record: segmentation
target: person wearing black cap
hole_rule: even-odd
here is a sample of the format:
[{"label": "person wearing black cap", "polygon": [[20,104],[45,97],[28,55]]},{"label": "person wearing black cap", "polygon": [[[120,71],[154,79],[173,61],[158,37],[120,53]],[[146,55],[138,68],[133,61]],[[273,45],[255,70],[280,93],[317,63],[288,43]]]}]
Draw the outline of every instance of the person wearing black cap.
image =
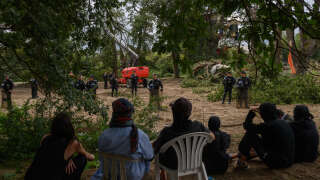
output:
[{"label": "person wearing black cap", "polygon": [[208,126],[210,130],[215,136],[215,140],[211,143],[206,145],[203,152],[203,161],[205,165],[207,173],[208,175],[222,174],[226,172],[228,168],[230,158],[232,157],[228,154],[226,152],[230,145],[230,135],[220,130],[220,121],[219,117],[215,116],[213,116],[209,118]]},{"label": "person wearing black cap", "polygon": [[152,105],[155,101],[157,105],[158,110],[159,109],[161,109],[161,107],[160,100],[161,102],[159,90],[162,91],[163,91],[163,86],[161,80],[160,81],[157,77],[157,74],[153,74],[153,79],[149,82],[148,87],[149,85],[150,97],[150,103],[148,103]]},{"label": "person wearing black cap", "polygon": [[245,104],[245,108],[249,108],[249,103],[248,91],[251,86],[251,81],[249,77],[248,78],[245,71],[242,71],[241,73],[241,77],[238,79],[236,84],[238,89],[238,107],[241,108],[243,103]]},{"label": "person wearing black cap", "polygon": [[[285,168],[289,167],[293,164],[294,160],[295,143],[294,134],[290,126],[287,122],[278,119],[277,114],[277,110],[275,105],[270,103],[262,103],[258,109],[254,109],[250,110],[243,125],[246,132],[239,145],[239,153],[238,167],[243,168],[247,168],[247,161],[254,157],[258,156],[269,168],[277,169],[278,168]],[[256,113],[259,113],[264,122],[260,124],[254,124],[252,120],[256,117]],[[255,153],[252,153],[253,149]]]},{"label": "person wearing black cap", "polygon": [[87,81],[86,88],[90,95],[91,94],[94,100],[96,97],[96,91],[98,88],[98,84],[97,80],[95,80],[93,75],[91,75],[88,82]]},{"label": "person wearing black cap", "polygon": [[[172,125],[161,130],[160,134],[156,141],[155,141],[153,145],[154,147],[155,153],[158,153],[162,145],[174,138],[186,134],[196,132],[205,132],[210,133],[210,131],[201,123],[197,121],[192,121],[188,118],[191,116],[192,106],[191,102],[184,98],[178,98],[175,102],[170,104],[172,111],[173,117],[173,121]],[[160,163],[171,169],[177,169],[178,163],[177,157],[175,151],[171,146],[165,153],[159,155],[159,159]],[[211,133],[213,137],[215,136]]]},{"label": "person wearing black cap", "polygon": [[138,79],[138,77],[136,75],[135,71],[134,71],[131,76],[130,78],[131,88],[132,96],[136,95],[135,96],[138,94],[137,93]]},{"label": "person wearing black cap", "polygon": [[9,78],[8,74],[5,78],[5,79],[1,85],[1,86],[3,90],[4,94],[7,97],[2,97],[2,101],[7,101],[7,108],[10,109],[12,108],[12,97],[11,99],[12,91],[14,86],[13,81]]},{"label": "person wearing black cap", "polygon": [[[126,162],[126,179],[131,180],[141,180],[145,174],[150,170],[150,164],[154,157],[154,154],[152,146],[148,137],[144,132],[136,127],[132,118],[132,114],[134,113],[134,107],[128,100],[123,98],[119,98],[112,103],[112,116],[110,124],[110,128],[106,129],[100,136],[98,142],[98,146],[99,152],[103,152],[118,155],[126,156],[139,161],[135,162]],[[100,159],[100,166],[96,173],[91,177],[91,180],[103,180],[104,169],[103,168],[104,160]],[[111,169],[108,170],[111,172]]]},{"label": "person wearing black cap", "polygon": [[111,78],[110,83],[112,90],[112,98],[114,96],[114,92],[117,97],[118,95],[118,88],[119,84],[118,86],[118,81],[115,75],[114,74]]},{"label": "person wearing black cap", "polygon": [[319,136],[318,131],[314,121],[313,120],[313,116],[309,111],[308,107],[304,105],[299,105],[295,107],[294,112],[294,121],[290,124],[294,132],[295,138],[295,162],[313,162],[317,159],[319,152],[318,154]]},{"label": "person wearing black cap", "polygon": [[232,97],[232,91],[234,84],[235,86],[236,81],[234,77],[233,77],[231,72],[229,72],[228,71],[227,76],[225,76],[223,81],[224,89],[224,93],[223,97],[222,104],[224,104],[226,96],[229,95],[229,104],[231,103]]}]

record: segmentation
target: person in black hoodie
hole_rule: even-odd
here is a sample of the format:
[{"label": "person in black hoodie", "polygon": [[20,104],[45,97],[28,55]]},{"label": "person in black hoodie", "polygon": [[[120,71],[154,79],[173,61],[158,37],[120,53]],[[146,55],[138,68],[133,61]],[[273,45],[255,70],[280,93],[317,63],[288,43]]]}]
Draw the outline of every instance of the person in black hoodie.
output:
[{"label": "person in black hoodie", "polygon": [[[243,125],[246,133],[239,145],[239,151],[240,153],[238,163],[238,167],[243,168],[247,168],[247,160],[251,160],[250,159],[255,156],[252,153],[252,148],[262,161],[270,168],[276,169],[279,168],[286,168],[292,165],[294,161],[294,157],[295,143],[294,134],[290,126],[287,122],[278,119],[276,105],[268,103],[262,103],[258,109],[250,110],[245,121]],[[257,125],[252,122],[257,113],[260,114],[264,122]]]},{"label": "person in black hoodie", "polygon": [[295,138],[295,162],[313,162],[317,159],[318,155],[319,135],[314,121],[313,120],[313,116],[309,111],[308,107],[304,105],[299,105],[295,107],[294,112],[294,122],[290,123],[291,126],[294,132]]},{"label": "person in black hoodie", "polygon": [[[186,134],[196,132],[206,132],[210,133],[210,131],[201,123],[197,121],[193,121],[189,120],[192,110],[192,105],[186,98],[180,98],[170,105],[172,109],[173,117],[173,122],[171,126],[165,128],[161,131],[159,136],[153,145],[155,152],[155,154],[159,153],[161,146],[176,137]],[[175,151],[171,146],[165,153],[159,155],[159,159],[160,163],[171,169],[177,169],[178,163],[177,157]],[[212,133],[210,134],[214,137]]]},{"label": "person in black hoodie", "polygon": [[208,126],[211,132],[215,135],[216,139],[211,143],[206,145],[203,152],[203,161],[205,165],[207,173],[208,175],[222,174],[226,172],[228,168],[229,162],[231,158],[226,152],[230,145],[230,135],[222,131],[220,131],[220,121],[219,117],[213,116],[209,118]]}]

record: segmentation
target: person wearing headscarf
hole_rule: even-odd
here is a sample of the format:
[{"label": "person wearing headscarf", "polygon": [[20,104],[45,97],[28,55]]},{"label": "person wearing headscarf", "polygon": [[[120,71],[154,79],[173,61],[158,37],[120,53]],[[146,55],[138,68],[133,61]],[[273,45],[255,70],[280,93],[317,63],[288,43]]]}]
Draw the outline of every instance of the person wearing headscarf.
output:
[{"label": "person wearing headscarf", "polygon": [[[133,159],[139,159],[142,161],[136,162],[128,162],[126,165],[126,170],[127,180],[141,180],[145,174],[149,171],[150,167],[150,163],[153,159],[154,155],[153,149],[148,136],[141,130],[136,127],[133,121],[132,116],[134,112],[134,107],[128,100],[123,98],[119,98],[112,103],[112,107],[113,111],[111,120],[110,124],[110,128],[104,131],[99,138],[98,143],[98,148],[100,152],[105,152],[111,154],[121,155],[129,157]],[[96,173],[91,177],[91,180],[102,180],[104,171],[103,166],[104,162],[103,158],[100,158],[100,166]]]},{"label": "person wearing headscarf", "polygon": [[215,140],[211,143],[206,145],[203,152],[203,161],[205,165],[207,172],[208,175],[222,174],[226,172],[228,168],[229,162],[231,158],[226,152],[230,145],[230,135],[220,130],[220,118],[216,116],[212,116],[209,120],[208,125],[209,129],[215,136]]},{"label": "person wearing headscarf", "polygon": [[[277,114],[277,110],[275,105],[270,103],[262,103],[258,109],[250,110],[245,121],[243,125],[246,132],[238,147],[240,153],[238,163],[238,167],[243,168],[248,168],[247,161],[249,160],[257,155],[268,167],[273,169],[284,168],[290,167],[294,161],[294,157],[295,143],[294,134],[289,124],[283,120],[279,120]],[[255,124],[253,123],[253,119],[256,117],[256,113],[259,113],[264,122],[265,123]]]},{"label": "person wearing headscarf", "polygon": [[309,111],[308,107],[304,105],[297,105],[294,110],[294,120],[290,125],[292,128],[294,132],[295,138],[295,162],[313,162],[317,159],[319,152],[318,154],[319,136],[318,131],[314,121],[313,120],[313,116]]},{"label": "person wearing headscarf", "polygon": [[[201,123],[197,121],[192,121],[189,119],[191,115],[192,109],[192,105],[190,101],[184,98],[179,98],[174,102],[170,104],[172,110],[173,118],[173,122],[171,126],[165,128],[161,131],[159,136],[154,143],[154,147],[155,153],[159,152],[162,145],[175,138],[182,135],[197,132],[206,132],[210,133],[210,131]],[[177,169],[178,163],[176,153],[172,147],[165,152],[159,155],[159,159],[160,163],[171,169]]]}]

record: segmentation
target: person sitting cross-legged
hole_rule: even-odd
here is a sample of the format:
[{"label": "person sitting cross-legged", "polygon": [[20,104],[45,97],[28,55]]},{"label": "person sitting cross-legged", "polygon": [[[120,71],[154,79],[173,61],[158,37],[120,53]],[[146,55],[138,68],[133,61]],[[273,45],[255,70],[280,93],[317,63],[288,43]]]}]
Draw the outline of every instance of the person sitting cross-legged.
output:
[{"label": "person sitting cross-legged", "polygon": [[295,162],[313,162],[317,159],[318,155],[319,136],[317,128],[314,121],[313,120],[313,116],[309,111],[308,107],[304,105],[299,105],[295,107],[294,112],[294,121],[290,124],[294,132],[295,138]]},{"label": "person sitting cross-legged", "polygon": [[[74,129],[71,123],[71,118],[69,114],[65,113],[59,113],[53,120],[50,134],[44,136],[41,142],[40,148],[39,148],[31,165],[28,169],[24,178],[26,180],[79,180],[88,160],[94,160],[95,156],[87,152],[82,146],[75,136]],[[72,156],[78,154],[78,155],[74,157]]]},{"label": "person sitting cross-legged", "polygon": [[[192,105],[187,99],[183,98],[178,98],[174,103],[170,104],[172,110],[173,118],[173,122],[171,126],[165,128],[161,131],[159,136],[153,145],[154,145],[155,153],[159,152],[162,145],[163,145],[176,137],[184,135],[189,133],[200,132],[205,132],[210,133],[210,131],[201,123],[197,121],[193,121],[189,120],[192,110]],[[159,155],[159,159],[160,163],[171,169],[177,169],[178,165],[178,161],[176,153],[171,146],[165,153]],[[214,139],[214,136],[211,132],[211,134]]]},{"label": "person sitting cross-legged", "polygon": [[[266,103],[262,103],[258,109],[250,110],[245,121],[244,126],[246,133],[241,141],[239,145],[239,149],[240,155],[237,165],[240,168],[248,168],[247,161],[249,160],[257,155],[269,168],[277,169],[278,168],[286,168],[292,165],[294,161],[294,151],[295,143],[294,134],[290,126],[286,121],[280,120],[277,116],[277,110],[275,104]],[[260,124],[255,124],[252,122],[257,113],[259,113],[264,122]],[[252,153],[254,149],[254,153]]]},{"label": "person sitting cross-legged", "polygon": [[211,143],[206,145],[203,152],[203,161],[205,165],[207,172],[207,174],[211,175],[218,174],[222,174],[226,172],[228,168],[229,162],[231,160],[231,156],[225,152],[230,147],[230,135],[220,130],[220,121],[219,117],[213,116],[209,118],[208,126],[211,132],[215,135],[216,139]]},{"label": "person sitting cross-legged", "polygon": [[[133,121],[132,116],[134,109],[133,105],[126,99],[122,98],[119,98],[112,103],[112,110],[113,108],[112,118],[110,124],[110,128],[104,131],[99,138],[98,143],[98,148],[100,152],[125,156],[129,157],[133,159],[139,159],[139,162],[128,162],[125,167],[126,167],[126,175],[127,180],[141,180],[148,171],[150,167],[150,163],[154,157],[153,149],[149,139],[147,135],[141,130],[136,127]],[[91,177],[91,180],[102,180],[103,178],[104,169],[103,167],[104,161],[102,157],[100,159],[100,166],[96,173]],[[112,170],[110,168],[109,172]]]}]

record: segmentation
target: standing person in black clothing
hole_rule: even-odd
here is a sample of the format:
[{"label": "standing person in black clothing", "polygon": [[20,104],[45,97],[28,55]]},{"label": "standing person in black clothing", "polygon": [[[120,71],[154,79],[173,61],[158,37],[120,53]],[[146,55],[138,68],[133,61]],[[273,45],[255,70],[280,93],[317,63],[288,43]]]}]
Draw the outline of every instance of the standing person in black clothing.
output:
[{"label": "standing person in black clothing", "polygon": [[32,78],[30,81],[31,88],[32,94],[32,98],[34,99],[38,98],[37,92],[38,90],[38,84],[35,78]]},{"label": "standing person in black clothing", "polygon": [[241,74],[241,78],[239,78],[237,82],[238,94],[238,107],[241,108],[242,108],[243,101],[245,105],[245,108],[249,108],[249,102],[248,104],[249,99],[248,95],[248,91],[251,86],[251,81],[249,77],[248,78],[245,71],[242,71]]},{"label": "standing person in black clothing", "polygon": [[110,81],[111,86],[112,90],[112,97],[114,97],[114,92],[115,93],[117,93],[115,95],[118,96],[118,88],[119,84],[118,86],[118,81],[115,75],[113,75]]},{"label": "standing person in black clothing", "polygon": [[234,77],[233,77],[231,72],[229,72],[228,71],[227,76],[225,76],[223,81],[224,89],[224,93],[223,97],[222,104],[224,104],[226,96],[229,95],[229,104],[231,103],[232,97],[232,91],[234,84],[235,86],[236,81]]},{"label": "standing person in black clothing", "polygon": [[96,97],[96,91],[98,88],[98,84],[97,80],[94,79],[94,76],[90,76],[89,80],[86,85],[86,88],[90,95],[92,95],[92,98],[95,99]]},{"label": "standing person in black clothing", "polygon": [[84,81],[83,82],[83,77],[81,74],[78,78],[77,82],[75,84],[75,88],[81,91],[84,91],[86,89],[86,85]]},{"label": "standing person in black clothing", "polygon": [[[293,164],[294,160],[295,143],[294,134],[290,126],[287,122],[278,119],[276,105],[268,103],[262,103],[258,109],[250,110],[243,125],[246,133],[241,141],[239,145],[239,151],[240,153],[238,163],[238,167],[243,168],[248,168],[247,161],[254,157],[258,156],[269,168],[285,168],[289,167]],[[264,122],[260,124],[255,124],[252,122],[257,113],[259,113]],[[256,153],[251,153],[253,149]]]},{"label": "standing person in black clothing", "polygon": [[163,86],[161,81],[157,78],[157,74],[154,74],[153,77],[153,79],[149,82],[148,87],[149,85],[150,96],[150,100],[149,104],[152,105],[156,102],[157,106],[157,107],[160,111],[161,107],[160,102],[161,101],[160,97],[160,93],[159,90],[163,91]]},{"label": "standing person in black clothing", "polygon": [[[173,122],[171,126],[165,128],[161,131],[159,136],[153,145],[155,153],[159,153],[161,146],[176,137],[186,134],[196,132],[205,132],[210,133],[210,131],[201,123],[197,121],[191,121],[189,118],[192,112],[192,106],[191,102],[184,98],[178,98],[174,103],[170,104],[172,110],[173,118]],[[160,163],[171,169],[177,169],[178,165],[178,161],[177,156],[173,148],[171,147],[164,153],[159,155],[159,159]],[[214,136],[211,132],[211,134],[214,139]]]},{"label": "standing person in black clothing", "polygon": [[81,180],[81,175],[86,165],[87,160],[91,161],[95,159],[94,155],[87,152],[81,144],[75,135],[74,129],[72,124],[70,115],[66,113],[59,113],[52,121],[51,129],[50,134],[44,135],[40,143],[40,147],[37,151],[33,161],[31,165],[28,169],[25,175],[24,180]]},{"label": "standing person in black clothing", "polygon": [[6,97],[4,98],[3,96],[3,100],[6,100],[7,102],[7,108],[10,109],[12,108],[12,96],[11,98],[12,92],[14,85],[12,80],[10,80],[9,76],[6,76],[5,79],[1,85],[2,88]]},{"label": "standing person in black clothing", "polygon": [[109,75],[106,71],[103,76],[104,82],[104,89],[107,89],[108,87]]},{"label": "standing person in black clothing", "polygon": [[208,175],[222,174],[226,172],[228,168],[229,164],[229,161],[232,157],[228,154],[226,152],[230,145],[230,135],[220,130],[220,121],[219,117],[213,116],[209,119],[208,125],[209,129],[215,136],[215,140],[211,143],[206,145],[203,152],[203,161],[205,165],[207,173]]},{"label": "standing person in black clothing", "polygon": [[133,72],[130,78],[131,84],[131,88],[132,96],[136,95],[135,96],[138,94],[137,93],[138,79],[138,78],[135,73],[136,72]]},{"label": "standing person in black clothing", "polygon": [[304,105],[299,105],[295,107],[294,112],[294,122],[290,123],[291,128],[292,127],[295,137],[295,162],[313,162],[317,159],[319,152],[318,154],[319,136],[318,131],[314,121],[313,120],[313,116],[309,111],[308,107]]}]

